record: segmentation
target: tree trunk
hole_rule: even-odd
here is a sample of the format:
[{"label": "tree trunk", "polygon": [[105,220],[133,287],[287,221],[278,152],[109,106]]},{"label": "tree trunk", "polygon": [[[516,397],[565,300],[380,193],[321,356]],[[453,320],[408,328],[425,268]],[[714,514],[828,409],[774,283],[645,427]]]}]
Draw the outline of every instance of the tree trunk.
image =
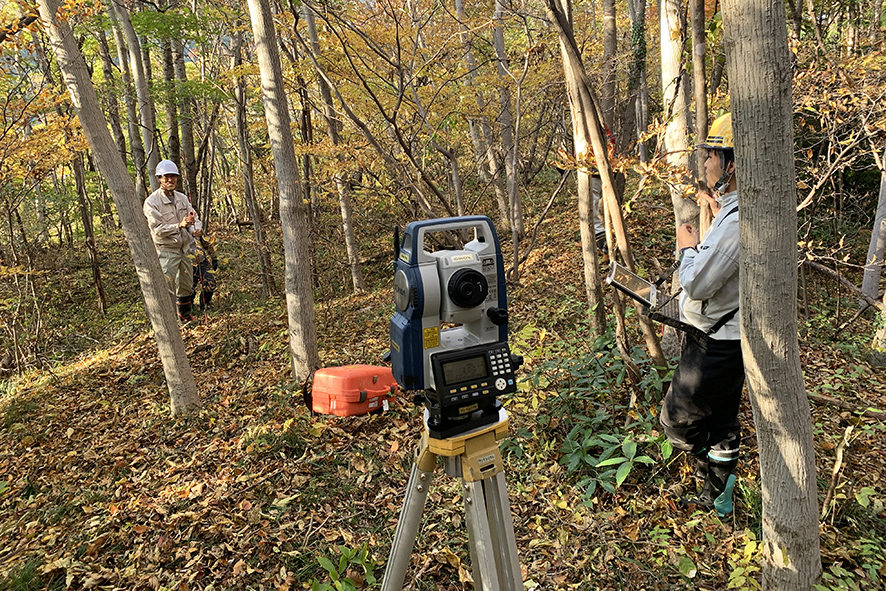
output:
[{"label": "tree trunk", "polygon": [[[689,0],[692,25],[693,84],[695,103],[695,129],[696,144],[705,141],[708,133],[708,113],[705,64],[706,24],[704,0]],[[704,177],[704,164],[705,152],[701,150],[694,150],[695,157],[697,185],[698,191],[708,191]],[[699,236],[703,237],[710,226],[713,217],[709,206],[706,201],[699,208],[699,224],[698,228]]]},{"label": "tree trunk", "polygon": [[465,51],[465,60],[468,67],[466,84],[473,90],[478,110],[478,117],[469,119],[470,130],[478,160],[478,174],[483,182],[491,184],[496,196],[501,224],[507,228],[511,227],[507,193],[501,180],[501,172],[503,168],[500,163],[500,157],[494,148],[495,144],[492,135],[491,127],[484,113],[486,109],[486,102],[482,92],[476,80],[478,67],[474,56],[464,9],[464,0],[455,0],[455,6],[460,25],[460,35]]},{"label": "tree trunk", "polygon": [[119,117],[119,104],[117,98],[117,92],[114,86],[113,65],[105,31],[99,30],[97,34],[99,51],[102,62],[102,68],[105,81],[105,99],[107,103],[108,116],[115,142],[123,160],[126,161],[126,143]]},{"label": "tree trunk", "polygon": [[[689,152],[689,110],[687,90],[687,77],[682,58],[685,41],[686,21],[685,14],[680,0],[660,0],[660,41],[663,96],[666,125],[664,140],[667,164],[673,169],[690,168]],[[693,199],[684,199],[684,185],[671,186],[670,192],[675,218],[675,228],[688,222],[697,226],[698,208]]]},{"label": "tree trunk", "polygon": [[117,47],[118,59],[120,66],[124,100],[127,112],[128,132],[133,164],[135,171],[135,187],[139,200],[143,202],[147,195],[144,179],[144,173],[146,162],[145,147],[140,133],[136,102],[134,94],[129,62],[126,56],[126,46],[120,28],[117,13],[112,4],[108,4],[107,8],[111,21]]},{"label": "tree trunk", "polygon": [[271,12],[268,0],[248,0],[249,9],[260,71],[263,100],[280,195],[280,213],[284,242],[285,264],[285,283],[293,377],[296,383],[303,383],[319,365],[319,355],[317,342],[311,278],[309,237],[305,231],[309,224],[298,174],[282,73]]},{"label": "tree trunk", "polygon": [[95,238],[92,210],[87,193],[83,160],[80,154],[75,154],[72,166],[74,171],[79,210],[84,230],[84,239],[93,275],[93,282],[96,290],[97,304],[99,313],[105,314],[107,305],[101,274],[100,266]]},{"label": "tree trunk", "polygon": [[[615,191],[612,174],[608,158],[608,142],[605,137],[598,113],[598,105],[590,80],[585,71],[569,20],[566,15],[570,14],[568,0],[564,0],[562,9],[556,4],[556,0],[546,0],[545,6],[549,17],[559,33],[566,77],[575,81],[577,87],[580,103],[581,123],[586,126],[583,131],[585,137],[590,138],[595,163],[600,174],[605,215],[612,222],[607,225],[607,235],[610,227],[615,236],[614,240],[607,240],[612,244],[616,242],[625,264],[632,271],[635,266],[626,231],[620,205]],[[659,367],[666,367],[667,364],[658,339],[648,318],[641,315],[639,321],[651,357]],[[615,256],[615,249],[610,247],[610,257]],[[583,154],[583,160],[591,154]]]},{"label": "tree trunk", "polygon": [[[93,280],[96,291],[98,311],[104,315],[106,311],[106,298],[102,281],[95,237],[92,210],[87,193],[83,158],[80,153],[74,153],[71,165],[75,179],[75,186],[77,201],[83,227],[84,239],[93,275]],[[34,47],[39,65],[46,79],[52,86],[56,86],[56,81],[45,52],[42,40],[35,37]],[[55,110],[60,119],[64,119],[64,111],[61,104],[56,104]],[[69,131],[65,131],[65,137],[68,144],[72,142]]]},{"label": "tree trunk", "polygon": [[[323,102],[323,112],[327,127],[327,133],[333,148],[336,152],[335,157],[339,164],[338,170],[334,175],[334,182],[338,193],[346,251],[352,278],[352,282],[355,292],[365,291],[366,286],[359,260],[359,255],[353,222],[353,217],[351,201],[351,188],[347,178],[349,174],[345,167],[345,160],[339,150],[341,142],[339,131],[341,124],[336,115],[329,86],[323,77],[318,75],[318,85]],[[311,51],[315,58],[319,57],[320,47],[313,9],[305,4],[302,9],[307,25]]]},{"label": "tree trunk", "polygon": [[177,317],[167,290],[167,281],[162,272],[141,207],[141,203],[133,188],[131,179],[111,137],[83,58],[76,45],[75,39],[67,22],[56,18],[60,0],[40,0],[39,7],[41,17],[46,26],[51,43],[84,132],[114,197],[127,240],[131,250],[141,285],[148,314],[152,324],[170,395],[172,414],[177,415],[185,413],[199,406],[199,398],[177,322]]},{"label": "tree trunk", "polygon": [[[129,52],[129,61],[138,100],[139,122],[141,128],[142,140],[146,151],[148,180],[152,191],[160,187],[155,174],[156,166],[160,160],[159,153],[159,146],[156,140],[156,125],[154,108],[150,96],[147,76],[141,50],[141,44],[132,25],[127,9],[121,5],[111,3],[110,5],[116,13],[124,35]],[[138,170],[139,174],[144,174],[144,170]]]},{"label": "tree trunk", "polygon": [[[524,228],[516,164],[517,140],[514,136],[514,123],[512,115],[511,99],[509,85],[508,61],[504,41],[504,26],[503,19],[505,8],[502,0],[495,0],[494,27],[493,31],[497,68],[500,86],[499,91],[499,121],[503,151],[506,185],[509,201],[511,228],[520,239],[524,236]],[[518,249],[515,243],[514,248]]]},{"label": "tree trunk", "polygon": [[178,89],[177,93],[183,170],[182,182],[185,194],[195,200],[197,169],[193,128],[193,108],[191,99],[183,91],[187,84],[187,76],[184,59],[184,51],[182,42],[174,38],[171,42],[174,55],[173,66]]},{"label": "tree trunk", "polygon": [[862,291],[875,299],[878,298],[880,281],[883,265],[883,257],[886,250],[886,150],[880,163],[881,171],[881,179],[878,203],[863,275]]},{"label": "tree trunk", "polygon": [[601,87],[601,106],[605,125],[610,129],[614,130],[615,114],[616,74],[617,32],[616,15],[616,5],[615,0],[603,0],[602,4],[603,18],[603,79]]},{"label": "tree trunk", "polygon": [[174,58],[171,39],[164,39],[161,43],[161,49],[163,68],[163,76],[166,87],[166,117],[168,138],[167,147],[168,152],[166,157],[178,165],[182,165],[177,105],[174,62]]},{"label": "tree trunk", "polygon": [[[578,169],[577,177],[578,212],[586,295],[591,316],[591,329],[597,337],[605,333],[606,315],[595,239],[592,176],[587,170]],[[588,114],[584,111],[580,94],[581,72],[577,71],[569,56],[562,38],[560,43],[567,93],[571,115],[574,153],[576,160],[581,161],[594,151],[590,144],[589,126],[594,123],[588,120]],[[561,3],[560,8],[567,20],[571,25],[571,8],[567,0]]]},{"label": "tree trunk", "polygon": [[[235,122],[241,159],[241,168],[244,180],[244,197],[249,214],[252,221],[257,255],[262,282],[262,297],[266,298],[270,295],[278,295],[269,251],[262,226],[263,216],[255,190],[254,181],[252,154],[249,139],[246,115],[246,81],[244,76],[237,76],[235,84],[236,115]],[[233,52],[235,69],[242,65],[243,61],[242,51],[243,31],[236,34]]]},{"label": "tree trunk", "polygon": [[649,116],[647,71],[646,67],[647,47],[645,22],[646,4],[645,0],[628,0],[629,15],[631,22],[631,36],[632,58],[629,73],[629,100],[634,101],[634,116],[636,124],[636,137],[638,144],[638,156],[642,163],[648,162],[648,151],[646,141],[642,140],[642,135],[647,131]]},{"label": "tree trunk", "polygon": [[754,416],[761,468],[763,540],[763,590],[807,591],[820,580],[821,571],[816,475],[811,416],[801,369],[797,336],[797,226],[791,93],[791,67],[783,2],[779,0],[723,0],[724,41],[730,80],[730,93],[741,206],[740,252],[742,350]]}]

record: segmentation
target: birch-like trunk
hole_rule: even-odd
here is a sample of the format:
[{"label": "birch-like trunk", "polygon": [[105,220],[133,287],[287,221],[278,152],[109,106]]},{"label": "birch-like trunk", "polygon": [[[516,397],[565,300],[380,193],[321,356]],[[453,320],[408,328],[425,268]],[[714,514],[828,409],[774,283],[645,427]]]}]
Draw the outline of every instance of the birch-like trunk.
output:
[{"label": "birch-like trunk", "polygon": [[263,100],[278,184],[281,222],[284,242],[285,270],[285,284],[293,378],[296,383],[303,383],[319,365],[319,359],[312,289],[308,227],[309,222],[298,175],[298,165],[294,150],[290,119],[273,21],[268,0],[248,0],[248,4],[260,71]]},{"label": "birch-like trunk", "polygon": [[148,78],[142,56],[141,44],[132,25],[127,9],[121,5],[112,3],[108,5],[115,11],[124,36],[129,53],[129,62],[138,102],[139,120],[141,128],[142,140],[146,152],[148,180],[152,191],[160,187],[155,174],[156,166],[160,160],[159,146],[156,140],[156,118],[148,87]]},{"label": "birch-like trunk", "polygon": [[499,209],[500,222],[507,228],[511,227],[509,211],[508,198],[501,176],[502,167],[501,158],[495,148],[491,127],[485,114],[486,108],[486,100],[476,80],[478,67],[470,39],[471,34],[466,23],[466,16],[464,8],[464,0],[455,0],[456,13],[460,24],[459,34],[465,51],[465,59],[468,69],[466,80],[466,84],[474,93],[478,111],[477,117],[469,119],[470,132],[477,156],[478,175],[485,184],[491,184],[494,191]]},{"label": "birch-like trunk", "polygon": [[161,270],[141,205],[124,163],[120,158],[101,109],[84,61],[68,23],[58,18],[59,0],[40,0],[39,9],[61,72],[85,134],[101,171],[111,189],[137,271],[148,315],[151,321],[170,395],[171,410],[174,415],[184,414],[199,406],[200,402],[192,372],[188,362],[175,311],[168,293],[167,280]]},{"label": "birch-like trunk", "polygon": [[521,239],[525,234],[519,188],[516,162],[517,154],[517,139],[514,135],[514,123],[512,113],[508,64],[508,60],[504,42],[504,17],[505,7],[502,0],[496,0],[495,7],[493,36],[497,68],[500,83],[499,94],[499,121],[503,153],[506,185],[509,201],[511,229]]},{"label": "birch-like trunk", "polygon": [[879,293],[879,286],[883,265],[883,257],[886,250],[886,151],[884,151],[883,157],[879,164],[881,168],[881,181],[877,208],[873,225],[872,234],[866,259],[863,278],[862,291],[877,300]]},{"label": "birch-like trunk", "polygon": [[126,49],[126,45],[121,32],[116,10],[109,4],[107,9],[112,25],[112,29],[117,49],[118,60],[120,67],[124,102],[127,114],[128,133],[133,166],[135,170],[135,188],[140,201],[144,201],[147,196],[143,171],[146,166],[146,158],[144,144],[140,133],[137,108]]},{"label": "birch-like trunk", "polygon": [[783,0],[723,0],[723,18],[740,202],[740,251],[742,349],[755,423],[762,482],[763,589],[775,591],[809,591],[821,576],[817,482],[811,415],[800,363],[797,329],[797,225],[791,93],[791,67]]},{"label": "birch-like trunk", "polygon": [[[255,191],[252,154],[249,137],[246,114],[246,81],[244,76],[236,76],[234,86],[236,106],[235,124],[240,154],[241,167],[244,183],[244,197],[252,222],[257,254],[262,282],[262,298],[278,294],[270,256],[262,225],[264,217]],[[243,32],[241,30],[235,37],[233,52],[235,69],[239,69],[243,62],[242,51]]]},{"label": "birch-like trunk", "polygon": [[183,44],[177,39],[173,39],[171,43],[173,52],[173,65],[176,82],[179,90],[177,94],[180,131],[180,135],[183,171],[182,180],[184,192],[195,200],[197,169],[193,128],[193,109],[192,100],[185,93],[183,89],[186,88],[188,79],[185,67]]},{"label": "birch-like trunk", "polygon": [[[663,99],[667,119],[664,140],[667,164],[672,168],[689,168],[689,106],[687,90],[688,80],[682,59],[685,40],[686,20],[682,2],[678,0],[661,0],[659,5],[660,15],[660,41]],[[691,223],[697,226],[698,208],[694,200],[683,198],[683,186],[671,186],[671,197],[675,218],[675,228],[684,223]]]},{"label": "birch-like trunk", "polygon": [[[341,124],[335,112],[332,96],[329,86],[324,78],[318,75],[318,85],[323,103],[323,113],[327,126],[327,133],[334,150],[336,159],[339,163],[339,169],[334,176],[334,181],[339,197],[343,234],[352,278],[352,282],[355,292],[361,292],[366,290],[366,286],[359,260],[359,254],[353,221],[353,209],[351,203],[351,186],[348,180],[349,174],[344,165],[345,159],[340,152],[341,141],[339,131]],[[313,9],[305,3],[303,11],[309,35],[310,48],[315,58],[319,58],[320,50],[319,38],[316,27]]]}]

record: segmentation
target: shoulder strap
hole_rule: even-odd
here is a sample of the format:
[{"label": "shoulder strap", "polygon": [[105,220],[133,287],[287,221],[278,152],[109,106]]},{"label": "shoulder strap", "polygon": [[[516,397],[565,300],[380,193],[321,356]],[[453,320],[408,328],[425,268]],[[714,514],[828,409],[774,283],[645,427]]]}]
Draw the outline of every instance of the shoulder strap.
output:
[{"label": "shoulder strap", "polygon": [[717,332],[721,328],[735,316],[739,310],[739,308],[735,308],[735,309],[729,312],[722,317],[707,331],[706,335],[711,335]]},{"label": "shoulder strap", "polygon": [[734,207],[723,215],[721,219],[718,215],[717,224],[717,226],[721,224],[723,220],[736,213],[737,213],[739,208],[737,204]]}]

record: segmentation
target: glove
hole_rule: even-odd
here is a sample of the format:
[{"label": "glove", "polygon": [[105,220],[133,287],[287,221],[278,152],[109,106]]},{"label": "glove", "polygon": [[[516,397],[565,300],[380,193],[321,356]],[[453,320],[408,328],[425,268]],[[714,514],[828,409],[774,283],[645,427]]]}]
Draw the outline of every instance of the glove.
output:
[{"label": "glove", "polygon": [[211,261],[211,266],[213,270],[213,271],[217,271],[219,267],[218,262],[219,261],[215,258],[212,258]]}]

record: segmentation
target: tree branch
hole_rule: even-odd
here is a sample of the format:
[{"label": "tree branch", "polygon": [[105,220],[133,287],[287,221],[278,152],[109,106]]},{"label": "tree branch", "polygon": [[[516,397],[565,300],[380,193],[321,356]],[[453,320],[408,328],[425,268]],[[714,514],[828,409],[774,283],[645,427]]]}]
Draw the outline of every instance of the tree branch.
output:
[{"label": "tree branch", "polygon": [[864,292],[846,277],[838,272],[816,262],[811,260],[805,260],[800,263],[809,267],[824,275],[828,276],[838,281],[857,296],[866,302],[871,306],[881,311],[886,311],[886,306],[880,301],[872,297]]}]

